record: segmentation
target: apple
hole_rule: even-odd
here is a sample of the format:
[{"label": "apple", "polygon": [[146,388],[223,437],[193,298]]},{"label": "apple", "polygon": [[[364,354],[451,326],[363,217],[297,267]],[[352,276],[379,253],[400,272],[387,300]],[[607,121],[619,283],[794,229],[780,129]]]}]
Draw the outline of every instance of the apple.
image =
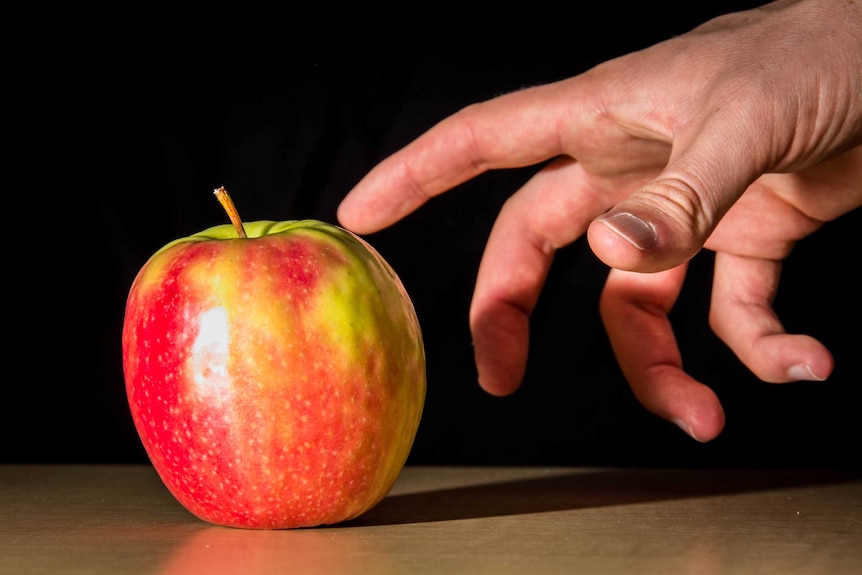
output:
[{"label": "apple", "polygon": [[154,468],[172,495],[196,517],[217,525],[254,529],[283,529],[333,524],[355,518],[377,504],[390,490],[406,462],[420,422],[426,391],[425,355],[420,327],[412,302],[395,271],[368,242],[335,225],[314,220],[242,222],[224,187],[215,193],[233,221],[166,244],[143,265],[130,288],[126,304],[122,337],[123,370],[132,420]]}]

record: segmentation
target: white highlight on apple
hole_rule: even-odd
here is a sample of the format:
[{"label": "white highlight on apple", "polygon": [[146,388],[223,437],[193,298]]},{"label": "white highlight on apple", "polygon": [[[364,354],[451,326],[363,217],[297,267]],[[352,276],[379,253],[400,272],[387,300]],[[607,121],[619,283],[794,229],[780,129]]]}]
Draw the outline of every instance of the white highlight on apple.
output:
[{"label": "white highlight on apple", "polygon": [[193,371],[195,384],[199,393],[206,396],[223,396],[230,390],[231,384],[227,368],[229,349],[229,331],[227,311],[224,307],[219,306],[210,309],[200,314],[198,334],[192,346],[191,365]]}]

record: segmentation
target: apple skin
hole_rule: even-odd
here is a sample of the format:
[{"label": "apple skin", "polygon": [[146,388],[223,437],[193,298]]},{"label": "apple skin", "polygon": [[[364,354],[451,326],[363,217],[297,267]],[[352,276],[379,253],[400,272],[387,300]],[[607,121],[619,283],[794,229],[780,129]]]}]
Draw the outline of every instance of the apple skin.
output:
[{"label": "apple skin", "polygon": [[170,492],[194,515],[212,524],[251,529],[282,529],[333,524],[357,517],[378,503],[388,493],[403,468],[418,429],[426,394],[426,367],[422,335],[414,307],[400,279],[379,253],[362,238],[333,225],[313,220],[277,222],[263,221],[245,223],[246,238],[240,238],[232,225],[222,225],[167,244],[145,263],[131,286],[126,305],[122,338],[123,368],[132,420],[152,464]]}]

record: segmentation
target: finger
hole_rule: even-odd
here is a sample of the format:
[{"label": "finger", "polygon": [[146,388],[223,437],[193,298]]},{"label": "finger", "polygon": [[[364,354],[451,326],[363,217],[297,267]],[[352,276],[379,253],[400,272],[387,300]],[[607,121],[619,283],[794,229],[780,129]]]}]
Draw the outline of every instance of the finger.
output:
[{"label": "finger", "polygon": [[440,122],[414,141],[373,168],[347,195],[339,206],[337,216],[341,224],[358,233],[369,233],[383,228],[403,218],[430,199],[483,172],[497,168],[521,167],[538,163],[561,154],[559,131],[562,117],[568,108],[563,82],[518,91],[467,107]]},{"label": "finger", "polygon": [[710,316],[710,325],[716,334],[754,374],[766,382],[781,383],[799,380],[825,380],[831,373],[834,365],[831,353],[817,340],[807,335],[787,334],[772,305],[779,281],[781,263],[777,261],[738,256],[718,251],[716,255]]},{"label": "finger", "polygon": [[491,232],[480,264],[470,312],[470,321],[480,385],[493,395],[504,395],[514,392],[519,386],[523,377],[528,355],[529,320],[557,249],[572,242],[583,234],[589,222],[609,207],[605,195],[589,187],[580,165],[571,159],[566,158],[555,161],[538,173],[504,204]]},{"label": "finger", "polygon": [[799,174],[766,174],[752,184],[722,219],[721,223],[706,241],[705,246],[715,252],[727,252],[742,256],[747,256],[779,261],[787,257],[791,252],[796,242],[816,231],[824,223],[809,216],[796,205],[790,203],[775,190],[789,187],[787,182],[798,178]]},{"label": "finger", "polygon": [[600,311],[617,360],[636,397],[646,409],[676,424],[698,441],[707,441],[716,437],[724,427],[724,413],[719,401],[711,389],[695,380],[683,371],[681,355],[668,316],[680,292],[686,270],[685,265],[651,275],[612,269],[609,275],[600,300]]},{"label": "finger", "polygon": [[754,134],[760,134],[759,128],[747,125],[738,113],[726,112],[722,109],[711,116],[702,128],[691,134],[678,135],[674,140],[674,151],[668,164],[660,175],[620,202],[590,226],[588,236],[591,247],[598,257],[609,266],[631,271],[652,272],[669,269],[687,261],[700,250],[721,219],[747,188],[766,168],[767,151],[758,148]]}]

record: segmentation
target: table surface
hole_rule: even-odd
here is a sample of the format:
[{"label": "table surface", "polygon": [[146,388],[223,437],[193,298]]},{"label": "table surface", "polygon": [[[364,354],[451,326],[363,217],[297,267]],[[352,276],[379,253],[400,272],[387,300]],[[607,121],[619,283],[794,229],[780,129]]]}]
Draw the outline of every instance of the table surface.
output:
[{"label": "table surface", "polygon": [[196,519],[175,501],[150,466],[26,466],[0,465],[0,575],[25,575],[33,573],[187,574],[352,573],[543,574],[547,573],[730,574],[862,574],[862,474],[843,472],[566,468],[406,467],[389,496],[359,519],[333,527],[275,531],[255,531],[213,526]]}]

